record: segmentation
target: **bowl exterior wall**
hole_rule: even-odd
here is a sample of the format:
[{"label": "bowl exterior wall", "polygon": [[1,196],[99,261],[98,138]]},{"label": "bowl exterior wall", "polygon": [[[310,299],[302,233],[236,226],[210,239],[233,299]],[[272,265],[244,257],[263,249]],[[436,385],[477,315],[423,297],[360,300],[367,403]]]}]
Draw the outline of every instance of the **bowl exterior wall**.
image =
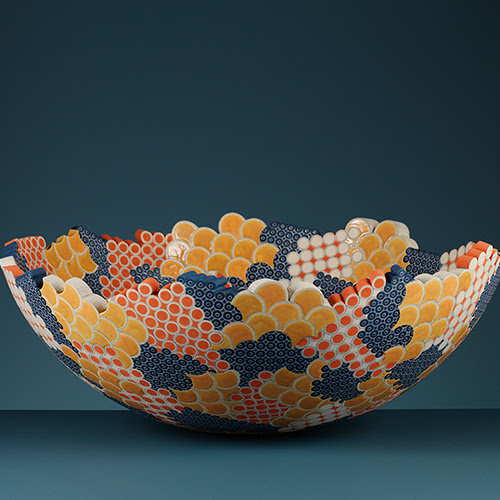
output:
[{"label": "bowl exterior wall", "polygon": [[[8,243],[1,265],[12,295],[25,318],[49,349],[76,375],[105,396],[134,411],[157,420],[192,429],[215,432],[288,432],[366,413],[394,399],[431,373],[457,348],[480,318],[499,281],[499,252],[481,242],[441,256],[405,246],[406,227],[382,223],[350,225],[334,234],[276,223],[268,226],[254,218],[239,223],[239,237],[220,238],[220,244],[232,242],[232,259],[221,252],[209,254],[215,263],[223,261],[237,276],[189,268],[189,261],[173,275],[174,263],[162,268],[144,257],[152,253],[167,262],[158,248],[184,248],[183,240],[156,233],[140,234],[137,242],[117,242],[77,227],[48,248],[40,237],[21,238]],[[242,275],[235,248],[274,256],[269,263],[248,259]],[[207,265],[206,250],[193,244],[186,250]],[[200,241],[232,233],[198,230]],[[180,224],[175,235],[182,236],[189,230],[191,243],[196,229]],[[343,266],[353,268],[339,277],[325,266]],[[338,254],[347,240],[350,264]],[[234,224],[234,217],[222,220],[222,224]],[[354,259],[369,266],[355,267]],[[336,236],[336,250],[329,250]]]}]

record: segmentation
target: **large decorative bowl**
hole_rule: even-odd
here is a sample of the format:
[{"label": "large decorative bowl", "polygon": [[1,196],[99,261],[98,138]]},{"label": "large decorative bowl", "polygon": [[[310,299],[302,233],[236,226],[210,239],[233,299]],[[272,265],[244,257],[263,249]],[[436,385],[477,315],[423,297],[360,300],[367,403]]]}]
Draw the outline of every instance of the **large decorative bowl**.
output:
[{"label": "large decorative bowl", "polygon": [[443,254],[419,250],[406,225],[397,221],[356,218],[335,233],[275,222],[269,224],[231,212],[220,219],[217,231],[185,221],[178,222],[168,234],[138,230],[135,241],[94,234],[79,225],[47,246],[42,237],[17,238],[7,243],[0,263],[13,296],[30,325],[51,350],[71,371],[105,396],[138,413],[185,428],[216,432],[285,432],[364,414],[399,396],[439,366],[464,339],[481,316],[498,283],[500,254],[489,243],[471,242]]}]

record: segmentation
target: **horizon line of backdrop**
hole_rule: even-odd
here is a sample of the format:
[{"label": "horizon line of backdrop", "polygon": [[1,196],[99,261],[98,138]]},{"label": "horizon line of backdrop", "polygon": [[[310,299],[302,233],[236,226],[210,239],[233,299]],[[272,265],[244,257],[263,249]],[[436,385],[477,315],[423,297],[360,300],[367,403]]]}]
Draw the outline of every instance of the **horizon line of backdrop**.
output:
[{"label": "horizon line of backdrop", "polygon": [[[335,231],[355,216],[404,221],[421,248],[441,253],[474,239],[500,245],[498,188],[500,177],[500,99],[498,94],[500,41],[497,32],[500,5],[489,2],[314,2],[170,2],[166,4],[132,2],[38,2],[21,0],[1,3],[0,30],[0,83],[2,185],[0,235],[2,239],[41,234],[49,242],[79,223],[95,232],[130,238],[140,228],[166,232],[182,218],[214,228],[223,212],[236,211],[244,215]],[[20,314],[4,282],[0,286],[2,349],[0,353],[0,409],[122,409],[77,379],[50,354]],[[500,396],[494,375],[500,350],[498,293],[469,337],[435,373],[384,408],[500,408]]]}]

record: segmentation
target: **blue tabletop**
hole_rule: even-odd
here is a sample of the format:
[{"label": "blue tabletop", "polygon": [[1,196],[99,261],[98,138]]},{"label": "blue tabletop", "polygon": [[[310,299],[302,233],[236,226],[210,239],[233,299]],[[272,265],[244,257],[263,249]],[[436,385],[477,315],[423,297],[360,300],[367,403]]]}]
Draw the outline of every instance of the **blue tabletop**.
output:
[{"label": "blue tabletop", "polygon": [[0,412],[0,497],[7,499],[49,498],[54,499],[106,498],[239,499],[323,498],[380,499],[460,498],[497,499],[500,486],[500,433],[498,429],[500,410],[392,411],[379,410],[353,420],[292,434],[269,436],[234,436],[196,433],[153,422],[127,411],[8,411]]}]

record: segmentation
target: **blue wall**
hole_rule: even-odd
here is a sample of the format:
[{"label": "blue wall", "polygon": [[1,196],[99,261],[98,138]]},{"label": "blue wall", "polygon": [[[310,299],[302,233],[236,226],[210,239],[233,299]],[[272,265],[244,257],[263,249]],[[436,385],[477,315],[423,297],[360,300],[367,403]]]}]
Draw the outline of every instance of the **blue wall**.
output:
[{"label": "blue wall", "polygon": [[[96,232],[131,237],[137,227],[167,232],[178,219],[214,226],[225,211],[238,211],[247,217],[287,221],[335,231],[355,216],[405,221],[423,249],[442,252],[479,238],[500,246],[498,183],[500,125],[498,4],[489,2],[144,2],[3,2],[0,18],[1,199],[0,240],[41,233],[49,242],[78,223]],[[120,409],[81,382],[50,354],[28,327],[3,283],[0,287],[1,334],[0,367],[0,409]],[[387,408],[499,408],[500,398],[495,374],[500,348],[498,329],[500,299],[497,294],[474,332],[441,368]]]}]

